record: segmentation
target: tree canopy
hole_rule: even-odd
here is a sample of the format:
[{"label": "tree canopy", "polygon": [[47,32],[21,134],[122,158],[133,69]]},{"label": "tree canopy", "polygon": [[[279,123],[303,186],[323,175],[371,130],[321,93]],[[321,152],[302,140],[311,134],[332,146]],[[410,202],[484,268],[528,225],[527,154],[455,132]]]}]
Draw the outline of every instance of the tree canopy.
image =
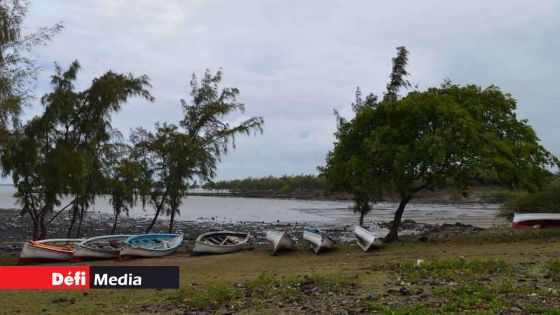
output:
[{"label": "tree canopy", "polygon": [[356,173],[344,175],[359,177],[371,184],[364,190],[375,193],[391,192],[399,195],[401,202],[396,212],[392,228],[385,240],[390,241],[397,239],[398,227],[404,208],[417,192],[453,186],[462,191],[473,183],[492,184],[518,189],[534,190],[546,183],[551,174],[549,168],[560,162],[540,144],[535,132],[526,120],[519,119],[515,113],[516,100],[493,85],[485,88],[474,85],[462,86],[446,82],[439,87],[412,92],[400,99],[388,99],[371,108],[363,108],[347,126],[348,130],[340,137],[330,158],[328,168],[334,172],[340,163],[355,165]]}]

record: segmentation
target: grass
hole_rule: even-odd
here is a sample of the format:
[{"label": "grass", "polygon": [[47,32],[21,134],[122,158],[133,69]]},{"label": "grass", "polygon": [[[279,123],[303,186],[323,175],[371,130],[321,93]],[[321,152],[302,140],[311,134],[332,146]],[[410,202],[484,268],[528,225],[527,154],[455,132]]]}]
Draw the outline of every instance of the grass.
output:
[{"label": "grass", "polygon": [[548,270],[549,274],[552,278],[556,280],[560,280],[560,259],[550,260],[546,265],[546,269]]},{"label": "grass", "polygon": [[[316,255],[304,249],[277,256],[270,256],[270,247],[258,245],[255,250],[228,255],[189,257],[183,252],[161,259],[140,259],[124,261],[100,261],[86,263],[94,265],[179,265],[181,274],[181,290],[136,290],[38,291],[8,290],[0,291],[0,298],[3,302],[0,314],[55,314],[78,313],[82,314],[207,312],[260,313],[266,314],[287,313],[333,313],[356,312],[358,308],[370,313],[393,314],[440,314],[470,312],[479,313],[513,313],[560,314],[560,289],[558,285],[560,274],[560,234],[555,231],[521,231],[507,241],[508,231],[501,229],[479,232],[478,239],[488,238],[493,241],[474,242],[472,236],[434,243],[396,243],[367,254],[352,245],[341,245],[337,251]],[[9,257],[2,257],[3,262],[14,261]],[[488,235],[503,235],[498,240]]]},{"label": "grass", "polygon": [[408,261],[384,264],[373,265],[371,270],[378,271],[390,270],[394,272],[399,272],[403,274],[405,280],[412,282],[417,282],[424,279],[452,280],[458,278],[477,278],[486,277],[497,272],[504,273],[512,271],[509,265],[502,259],[478,260],[480,259],[468,260],[461,258],[433,260],[426,260]]}]

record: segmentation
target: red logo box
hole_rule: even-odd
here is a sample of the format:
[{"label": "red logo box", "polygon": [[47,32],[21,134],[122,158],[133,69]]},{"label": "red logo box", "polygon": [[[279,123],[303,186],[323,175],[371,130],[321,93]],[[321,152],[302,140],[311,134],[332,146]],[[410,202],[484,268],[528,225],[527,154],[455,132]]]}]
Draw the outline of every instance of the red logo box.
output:
[{"label": "red logo box", "polygon": [[0,289],[88,289],[90,286],[90,266],[0,266]]}]

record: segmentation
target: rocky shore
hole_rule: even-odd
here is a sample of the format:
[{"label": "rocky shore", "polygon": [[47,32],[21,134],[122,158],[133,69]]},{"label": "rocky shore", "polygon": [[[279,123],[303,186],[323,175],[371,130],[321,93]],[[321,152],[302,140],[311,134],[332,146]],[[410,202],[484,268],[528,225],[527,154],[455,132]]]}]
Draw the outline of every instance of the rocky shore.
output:
[{"label": "rocky shore", "polygon": [[[252,237],[251,243],[256,245],[266,243],[265,231],[269,229],[278,229],[288,231],[296,241],[301,240],[303,229],[307,224],[303,223],[274,223],[239,221],[234,223],[230,222],[222,222],[210,219],[211,220],[183,221],[176,221],[174,231],[185,233],[187,241],[194,241],[198,235],[211,230],[222,229],[238,231],[245,231],[251,233]],[[28,217],[20,215],[19,211],[14,209],[0,210],[0,252],[8,253],[20,251],[23,242],[31,238],[32,224]],[[481,231],[483,229],[470,225],[465,225],[460,223],[452,224],[432,224],[420,223],[410,220],[404,220],[401,225],[402,241],[420,240],[424,241],[437,239],[440,235],[470,233]],[[84,238],[110,234],[112,223],[112,217],[106,214],[93,212],[87,214],[84,220],[80,236]],[[121,217],[116,234],[137,234],[144,233],[146,228],[151,222],[151,218],[141,218]],[[339,243],[354,242],[353,225],[331,225],[320,226]],[[68,238],[68,229],[70,222],[69,216],[61,213],[50,225],[49,238]],[[376,231],[380,237],[384,235],[390,226],[392,222],[382,222],[368,225],[369,230]],[[157,221],[151,232],[168,232],[168,219],[164,218]],[[76,237],[73,233],[71,237]]]}]

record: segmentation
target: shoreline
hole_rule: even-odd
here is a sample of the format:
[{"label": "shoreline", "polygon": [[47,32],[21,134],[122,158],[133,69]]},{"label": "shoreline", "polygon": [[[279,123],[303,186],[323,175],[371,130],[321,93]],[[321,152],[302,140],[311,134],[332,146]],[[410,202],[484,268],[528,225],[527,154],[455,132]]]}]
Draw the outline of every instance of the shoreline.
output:
[{"label": "shoreline", "polygon": [[[216,220],[177,220],[174,226],[174,232],[185,234],[185,240],[192,243],[198,235],[211,230],[220,229],[249,232],[251,236],[251,244],[255,245],[266,244],[265,231],[269,229],[285,230],[293,237],[295,241],[301,243],[303,230],[310,223],[285,223],[281,222],[271,223],[250,221],[224,222]],[[31,238],[32,225],[29,217],[20,215],[20,211],[15,209],[2,209],[0,213],[0,252],[13,253],[21,250],[22,243]],[[471,225],[458,223],[452,224],[439,224],[419,223],[412,220],[402,220],[400,232],[402,241],[416,241],[420,238],[436,238],[438,233],[451,233],[455,234],[479,232],[485,229]],[[113,217],[103,213],[90,212],[85,215],[80,237],[86,238],[110,234]],[[143,234],[152,218],[121,217],[115,234]],[[353,230],[354,224],[328,224],[317,224],[339,243],[351,243],[355,241]],[[69,217],[62,214],[51,223],[48,238],[66,238],[70,221]],[[371,230],[375,232],[378,237],[383,237],[390,226],[391,222],[377,222],[365,225]],[[151,232],[156,233],[167,233],[169,220],[164,218],[158,219]],[[75,238],[75,233],[70,236]]]}]

